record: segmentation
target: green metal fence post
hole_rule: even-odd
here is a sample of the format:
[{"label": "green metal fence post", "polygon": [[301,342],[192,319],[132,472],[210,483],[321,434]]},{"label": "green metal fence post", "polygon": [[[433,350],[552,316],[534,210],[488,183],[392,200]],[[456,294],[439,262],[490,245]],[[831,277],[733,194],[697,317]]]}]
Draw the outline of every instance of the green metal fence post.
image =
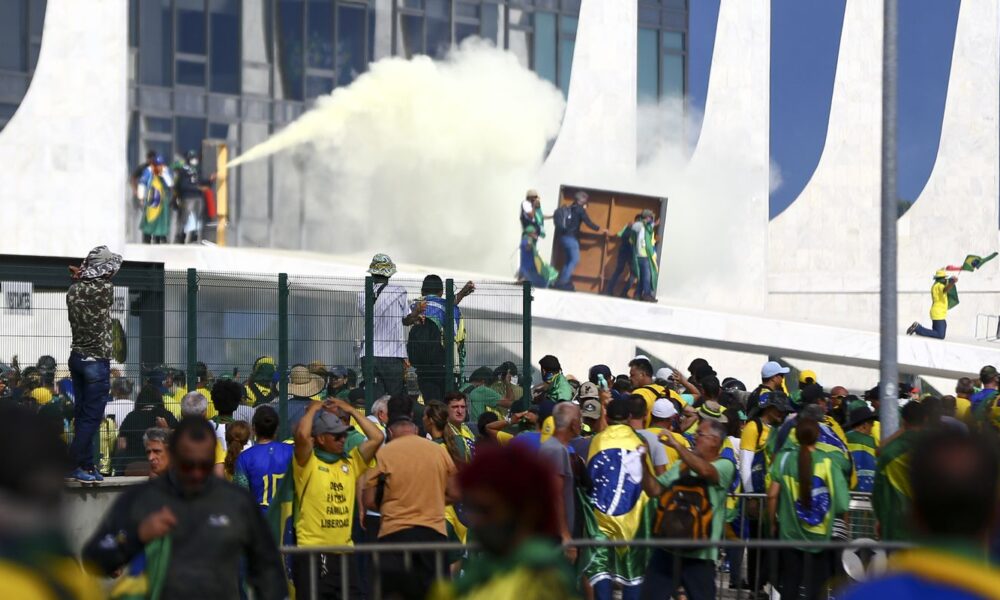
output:
[{"label": "green metal fence post", "polygon": [[445,313],[443,320],[444,329],[443,334],[443,339],[445,355],[445,393],[455,390],[455,334],[454,309],[455,303],[454,284],[454,280],[449,278],[446,282]]},{"label": "green metal fence post", "polygon": [[281,433],[282,439],[286,439],[291,435],[288,421],[288,376],[289,344],[288,321],[288,307],[289,291],[288,274],[279,272],[278,279],[278,364],[279,386],[279,410]]},{"label": "green metal fence post", "polygon": [[187,351],[186,382],[188,391],[194,391],[197,387],[197,315],[197,302],[198,280],[196,268],[188,268],[187,273]]},{"label": "green metal fence post", "polygon": [[531,399],[531,375],[532,371],[531,350],[532,320],[531,312],[532,298],[532,287],[529,281],[522,282],[522,299],[523,303],[522,314],[522,367],[521,380],[523,391],[523,397],[527,399]]},{"label": "green metal fence post", "polygon": [[366,413],[370,414],[371,408],[375,400],[374,371],[374,305],[375,301],[374,288],[374,282],[372,276],[367,276],[365,280],[364,350],[363,365],[363,375],[365,386],[365,405]]}]

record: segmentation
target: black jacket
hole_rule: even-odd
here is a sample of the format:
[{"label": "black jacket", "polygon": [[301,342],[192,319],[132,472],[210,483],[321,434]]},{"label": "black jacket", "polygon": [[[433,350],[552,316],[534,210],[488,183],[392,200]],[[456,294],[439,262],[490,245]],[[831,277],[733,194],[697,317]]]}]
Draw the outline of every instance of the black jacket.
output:
[{"label": "black jacket", "polygon": [[179,521],[171,533],[171,554],[161,598],[165,600],[239,599],[239,570],[241,558],[246,557],[247,584],[255,591],[254,598],[269,600],[286,598],[287,592],[282,561],[276,544],[252,497],[243,488],[214,477],[210,478],[202,492],[187,498],[176,484],[172,473],[126,490],[114,503],[82,551],[84,563],[105,576],[126,565],[144,549],[138,538],[138,525],[145,517],[165,506],[169,507]]},{"label": "black jacket", "polygon": [[581,224],[585,224],[594,231],[599,231],[600,227],[590,219],[584,207],[578,204],[574,203],[560,207],[554,216],[555,226],[555,233],[557,236],[568,235],[578,236],[581,228]]}]

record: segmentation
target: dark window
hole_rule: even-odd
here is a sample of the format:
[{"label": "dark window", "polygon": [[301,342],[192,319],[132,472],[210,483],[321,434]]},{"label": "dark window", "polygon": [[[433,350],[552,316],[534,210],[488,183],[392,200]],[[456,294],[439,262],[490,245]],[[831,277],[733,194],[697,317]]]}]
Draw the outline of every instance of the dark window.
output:
[{"label": "dark window", "polygon": [[452,43],[450,14],[451,10],[451,0],[425,0],[426,20],[426,53],[435,58],[443,58],[447,53]]},{"label": "dark window", "polygon": [[554,84],[557,84],[557,17],[554,13],[542,12],[535,12],[534,17],[534,41],[532,65],[538,75]]},{"label": "dark window", "polygon": [[138,24],[139,64],[138,80],[141,84],[163,86],[167,87],[173,85],[173,34],[171,0],[135,0],[139,6]]},{"label": "dark window", "polygon": [[27,48],[25,42],[25,34],[27,21],[24,0],[0,0],[0,69],[16,71],[27,71]]},{"label": "dark window", "polygon": [[177,26],[177,49],[178,53],[206,55],[206,37],[204,4],[203,0],[177,0],[176,20]]},{"label": "dark window", "polygon": [[421,15],[399,14],[399,47],[396,52],[406,58],[410,58],[418,54],[424,53],[424,46],[423,31],[424,19]]},{"label": "dark window", "polygon": [[303,31],[304,7],[302,0],[278,0],[277,11],[277,25],[276,29],[279,58],[278,68],[282,91],[281,97],[288,99],[303,100],[304,62]]},{"label": "dark window", "polygon": [[241,54],[240,27],[240,8],[238,0],[210,0],[210,36],[211,44],[210,67],[210,90],[217,93],[238,94],[240,89],[240,58]]},{"label": "dark window", "polygon": [[367,8],[362,6],[346,5],[339,5],[337,14],[337,85],[345,85],[350,83],[367,69],[366,44],[366,33],[369,29],[366,25]]},{"label": "dark window", "polygon": [[200,153],[202,140],[205,138],[206,120],[202,118],[182,117],[176,117],[175,122],[176,132],[175,130],[176,153],[182,156],[191,149]]},{"label": "dark window", "polygon": [[333,9],[330,0],[308,1],[307,36],[307,66],[311,68],[318,68],[332,71],[334,69],[333,34]]},{"label": "dark window", "polygon": [[205,63],[197,61],[177,60],[176,66],[177,70],[177,84],[182,85],[204,87],[206,83]]}]

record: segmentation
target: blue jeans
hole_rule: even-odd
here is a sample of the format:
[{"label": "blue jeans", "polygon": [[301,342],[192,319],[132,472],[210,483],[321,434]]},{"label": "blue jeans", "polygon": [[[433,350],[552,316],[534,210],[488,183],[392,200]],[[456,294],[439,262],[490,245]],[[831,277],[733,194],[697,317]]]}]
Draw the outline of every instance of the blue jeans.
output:
[{"label": "blue jeans", "polygon": [[683,585],[689,600],[715,600],[715,561],[683,557],[660,549],[655,549],[652,554],[645,575],[642,588],[642,600],[665,600],[671,598],[679,586]]},{"label": "blue jeans", "polygon": [[74,351],[70,355],[68,364],[72,379],[75,399],[74,412],[74,434],[69,449],[70,458],[77,467],[87,470],[94,470],[94,440],[105,414],[105,406],[110,400],[110,367],[108,359],[98,359],[84,356]]},{"label": "blue jeans", "polygon": [[573,273],[580,259],[580,246],[578,238],[574,235],[570,234],[563,234],[558,237],[558,242],[564,250],[566,261],[556,283],[560,286],[565,286],[569,284]]},{"label": "blue jeans", "polygon": [[633,260],[632,251],[630,247],[623,247],[618,250],[616,266],[614,271],[605,290],[605,294],[614,296],[619,279],[628,268],[628,275],[626,276],[625,287],[621,293],[621,297],[627,297],[629,291],[634,283],[634,275],[631,267]]},{"label": "blue jeans", "polygon": [[[613,583],[610,579],[606,579],[593,584],[594,600],[612,600],[613,596]],[[640,595],[641,585],[622,585],[621,600],[638,600]]]},{"label": "blue jeans", "polygon": [[652,296],[652,285],[651,280],[652,274],[650,261],[648,257],[638,257],[637,260],[639,268],[639,279],[635,298],[640,299]]},{"label": "blue jeans", "polygon": [[530,282],[535,288],[545,288],[549,285],[538,272],[535,264],[534,253],[531,247],[522,247],[520,251],[520,274],[522,278]]},{"label": "blue jeans", "polygon": [[914,333],[919,336],[940,339],[945,339],[947,328],[947,321],[942,319],[943,320],[932,320],[932,328],[930,329],[918,325]]}]

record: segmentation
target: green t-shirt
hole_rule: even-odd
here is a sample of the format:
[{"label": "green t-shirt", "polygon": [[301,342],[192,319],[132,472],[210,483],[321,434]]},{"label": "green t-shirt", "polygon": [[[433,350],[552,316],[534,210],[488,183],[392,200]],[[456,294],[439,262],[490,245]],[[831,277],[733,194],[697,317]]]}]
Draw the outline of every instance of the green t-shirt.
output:
[{"label": "green t-shirt", "polygon": [[837,454],[815,449],[812,453],[812,502],[808,510],[799,503],[798,452],[782,452],[771,466],[770,475],[772,483],[778,483],[781,487],[778,503],[777,519],[780,540],[827,541],[831,538],[834,517],[848,511],[850,498],[848,485]]},{"label": "green t-shirt", "polygon": [[[728,490],[735,476],[735,466],[732,461],[720,456],[712,462],[719,475],[718,483],[707,485],[710,506],[712,506],[711,540],[722,540],[724,536],[724,529],[726,517],[726,503]],[[681,474],[680,468],[684,461],[675,461],[673,465],[657,478],[658,482],[665,487],[669,487],[680,478]],[[715,561],[718,559],[718,548],[707,548],[698,550],[686,551],[680,553],[685,557]]]},{"label": "green t-shirt", "polygon": [[481,385],[468,390],[466,393],[468,400],[470,411],[470,420],[475,423],[480,416],[490,407],[495,407],[503,397],[489,386]]},{"label": "green t-shirt", "polygon": [[571,400],[573,396],[573,389],[569,382],[562,373],[557,373],[551,382],[546,393],[546,398],[556,403]]}]

